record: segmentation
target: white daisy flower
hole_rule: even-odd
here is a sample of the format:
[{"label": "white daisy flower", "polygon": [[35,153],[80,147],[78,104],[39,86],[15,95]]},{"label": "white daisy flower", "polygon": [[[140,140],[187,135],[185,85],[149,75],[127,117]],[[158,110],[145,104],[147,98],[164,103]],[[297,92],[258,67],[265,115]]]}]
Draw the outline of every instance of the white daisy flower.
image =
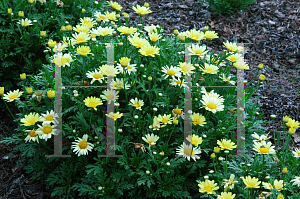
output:
[{"label": "white daisy flower", "polygon": [[219,99],[214,97],[211,97],[211,93],[210,95],[205,94],[205,97],[204,95],[201,101],[204,105],[203,107],[207,110],[212,112],[215,113],[218,111],[223,111],[224,109],[224,105],[222,104],[222,100]]},{"label": "white daisy flower", "polygon": [[57,124],[58,123],[57,118],[59,117],[57,113],[56,113],[52,110],[49,112],[48,110],[46,114],[40,114],[43,116],[38,120],[41,122],[49,124],[52,122],[53,124]]},{"label": "white daisy flower", "polygon": [[43,123],[41,127],[41,125],[38,125],[39,129],[36,129],[38,130],[34,133],[38,134],[40,139],[45,139],[47,142],[47,138],[48,139],[52,137],[52,135],[57,135],[55,134],[56,130],[57,129],[53,129],[58,125],[52,125],[45,123]]},{"label": "white daisy flower", "polygon": [[91,84],[92,84],[96,81],[99,81],[101,83],[103,82],[104,78],[103,74],[95,69],[95,72],[90,72],[90,71],[86,74],[88,78],[92,78]]},{"label": "white daisy flower", "polygon": [[184,157],[185,159],[186,157],[189,162],[191,157],[195,162],[197,160],[195,159],[200,159],[200,157],[195,154],[200,154],[201,152],[201,150],[196,147],[193,148],[192,145],[193,144],[187,145],[183,142],[183,143],[177,150],[176,154]]},{"label": "white daisy flower", "polygon": [[291,180],[291,182],[293,181],[295,182],[291,185],[298,185],[296,186],[300,187],[300,177],[295,176],[295,179],[293,180]]},{"label": "white daisy flower", "polygon": [[112,100],[117,100],[119,96],[118,97],[118,93],[121,91],[114,91],[113,89],[111,90],[106,91],[106,90],[102,92],[104,95],[100,95],[100,97],[104,100],[108,101],[108,104],[110,104]]},{"label": "white daisy flower", "polygon": [[28,136],[25,138],[25,142],[27,143],[27,141],[31,141],[31,140],[35,142],[36,140],[39,144],[38,136],[35,132],[34,128],[33,130],[25,130],[25,132],[29,132]]},{"label": "white daisy flower", "polygon": [[92,150],[94,146],[94,145],[88,142],[87,143],[88,135],[87,134],[83,135],[83,138],[77,138],[79,139],[75,141],[77,142],[72,142],[73,145],[70,147],[75,150],[72,151],[75,152],[75,153],[79,155],[77,156],[83,155],[87,155],[88,153],[88,151],[92,151]]},{"label": "white daisy flower", "polygon": [[164,74],[165,73],[163,76],[166,80],[169,77],[173,77],[171,78],[175,79],[175,76],[179,78],[181,77],[181,69],[177,67],[172,66],[170,67],[167,66],[165,67],[161,70]]}]

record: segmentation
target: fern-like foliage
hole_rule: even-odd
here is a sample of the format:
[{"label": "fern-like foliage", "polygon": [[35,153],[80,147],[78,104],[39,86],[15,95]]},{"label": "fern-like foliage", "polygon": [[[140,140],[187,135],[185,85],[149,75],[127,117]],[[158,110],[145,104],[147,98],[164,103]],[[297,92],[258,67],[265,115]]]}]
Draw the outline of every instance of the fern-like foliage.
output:
[{"label": "fern-like foliage", "polygon": [[256,0],[198,0],[202,3],[205,3],[209,4],[209,8],[214,11],[216,11],[224,15],[230,15],[236,12],[241,10],[246,11],[248,10],[248,5],[252,4],[256,2]]}]

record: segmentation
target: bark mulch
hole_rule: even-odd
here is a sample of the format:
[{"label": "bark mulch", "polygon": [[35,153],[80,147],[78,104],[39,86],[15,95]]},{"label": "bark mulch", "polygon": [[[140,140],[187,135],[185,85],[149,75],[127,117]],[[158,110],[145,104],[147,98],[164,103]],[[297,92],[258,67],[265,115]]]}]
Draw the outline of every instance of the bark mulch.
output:
[{"label": "bark mulch", "polygon": [[[246,50],[244,57],[249,65],[250,69],[245,71],[245,79],[249,82],[254,76],[257,70],[258,64],[263,63],[264,67],[261,73],[265,75],[266,79],[253,96],[262,96],[260,100],[256,102],[261,104],[260,109],[264,112],[265,118],[271,122],[267,124],[263,124],[266,133],[273,132],[272,122],[270,118],[271,113],[277,116],[275,120],[275,132],[283,132],[283,128],[282,117],[286,115],[296,120],[300,121],[300,115],[299,111],[300,103],[300,41],[299,37],[300,23],[300,2],[297,0],[275,0],[271,1],[259,0],[255,3],[249,6],[249,10],[245,12],[240,11],[228,17],[219,14],[213,15],[214,13],[206,10],[207,5],[191,0],[161,0],[159,1],[147,1],[150,5],[152,13],[146,16],[146,25],[154,24],[163,26],[165,35],[171,36],[174,30],[177,29],[181,32],[195,28],[197,30],[203,30],[204,26],[208,25],[210,29],[218,33],[220,39],[215,39],[210,42],[210,47],[217,53],[223,50],[222,43],[227,40],[245,44]],[[37,181],[30,180],[31,175],[25,173],[23,168],[26,164],[26,160],[21,162],[22,157],[17,153],[13,151],[13,146],[7,146],[1,143],[0,148],[0,198],[6,199],[32,198],[30,199],[53,198],[50,194],[53,190],[46,190],[44,179]],[[2,100],[1,99],[0,120],[0,140],[13,134],[18,124],[14,123]],[[136,1],[129,0],[125,1],[118,1],[123,7],[123,11],[129,13],[130,19],[129,26],[134,26],[134,21],[138,23],[138,16],[131,8],[137,4],[143,5],[145,1]],[[300,146],[300,132],[298,131],[293,137],[289,147],[292,149]],[[18,113],[17,109],[12,107],[12,111],[14,115]],[[252,83],[256,85],[258,79],[258,75]]]}]

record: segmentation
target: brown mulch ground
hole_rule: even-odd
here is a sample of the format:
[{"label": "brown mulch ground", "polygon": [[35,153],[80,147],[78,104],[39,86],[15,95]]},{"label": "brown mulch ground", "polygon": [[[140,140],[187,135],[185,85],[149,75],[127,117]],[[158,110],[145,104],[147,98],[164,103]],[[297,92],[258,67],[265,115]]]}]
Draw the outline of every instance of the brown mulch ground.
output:
[{"label": "brown mulch ground", "polygon": [[[210,43],[210,47],[217,53],[223,50],[222,43],[227,40],[242,43],[248,43],[244,57],[250,67],[250,71],[245,71],[245,79],[249,82],[255,76],[257,64],[263,63],[265,68],[261,71],[266,77],[264,85],[260,86],[258,91],[254,96],[262,96],[259,102],[262,104],[260,108],[265,114],[265,119],[270,120],[270,124],[263,124],[266,132],[272,132],[272,127],[269,115],[273,114],[277,115],[275,122],[275,131],[283,131],[282,117],[286,115],[296,120],[300,121],[300,115],[299,111],[300,103],[300,41],[299,37],[300,23],[300,2],[295,0],[279,0],[269,1],[259,0],[255,3],[249,6],[248,12],[240,12],[228,17],[220,15],[212,15],[212,12],[205,10],[207,6],[196,1],[188,0],[162,0],[158,1],[147,1],[153,13],[146,15],[146,25],[155,24],[164,26],[164,34],[171,36],[175,28],[181,32],[192,29],[201,30],[207,25],[213,30],[217,32],[220,38],[214,40]],[[11,199],[16,198],[55,198],[50,196],[51,190],[46,190],[44,180],[34,181],[30,180],[30,176],[22,169],[26,162],[19,165],[20,155],[12,151],[13,146],[7,146],[0,144],[0,198],[7,198]],[[12,122],[12,118],[6,109],[2,100],[0,100],[0,106],[3,107],[0,111],[0,140],[14,133],[14,130],[18,125]],[[138,22],[137,14],[131,8],[137,4],[143,5],[145,1],[136,1],[128,0],[126,1],[118,1],[123,7],[123,11],[130,13],[130,25],[134,26],[133,20]],[[300,146],[300,132],[297,132],[292,141],[290,147]],[[18,113],[16,108],[12,108],[14,115]],[[256,85],[258,77],[256,77],[254,83]]]}]

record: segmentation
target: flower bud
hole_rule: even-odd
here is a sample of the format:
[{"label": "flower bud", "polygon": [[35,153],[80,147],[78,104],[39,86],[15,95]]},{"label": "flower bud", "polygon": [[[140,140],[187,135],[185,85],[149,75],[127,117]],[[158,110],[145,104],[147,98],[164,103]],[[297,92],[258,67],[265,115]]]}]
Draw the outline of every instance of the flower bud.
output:
[{"label": "flower bud", "polygon": [[288,172],[287,167],[284,167],[282,171],[283,174],[287,174]]},{"label": "flower bud", "polygon": [[157,111],[157,108],[155,107],[154,106],[153,111]]},{"label": "flower bud", "polygon": [[168,162],[165,164],[169,166],[170,164],[170,162]]},{"label": "flower bud", "polygon": [[219,153],[220,152],[220,148],[218,147],[214,147],[214,153]]},{"label": "flower bud", "polygon": [[20,73],[20,79],[22,80],[26,80],[26,73],[22,73],[21,75]]},{"label": "flower bud", "polygon": [[33,90],[31,87],[30,88],[26,88],[26,90],[28,94],[32,94]]},{"label": "flower bud", "polygon": [[47,90],[47,95],[49,99],[50,99],[54,98],[55,94],[55,91],[51,90],[49,90],[48,92]]},{"label": "flower bud", "polygon": [[208,31],[209,30],[209,26],[205,26],[203,30],[204,30],[204,32]]},{"label": "flower bud", "polygon": [[152,77],[150,75],[148,78],[149,81],[152,81]]},{"label": "flower bud", "polygon": [[174,32],[175,35],[178,35],[178,29],[175,29]]},{"label": "flower bud", "polygon": [[46,33],[47,35],[46,31],[40,31],[40,36],[42,37],[46,37]]},{"label": "flower bud", "polygon": [[118,132],[123,132],[123,130],[122,129],[118,129]]},{"label": "flower bud", "polygon": [[83,7],[82,9],[82,13],[85,13],[86,11]]},{"label": "flower bud", "polygon": [[276,117],[276,115],[270,115],[271,120],[272,119],[275,119]]},{"label": "flower bud", "polygon": [[164,154],[163,150],[162,152],[159,153],[159,155],[163,156]]},{"label": "flower bud", "polygon": [[10,8],[7,9],[8,13],[8,14],[12,14],[12,9]]},{"label": "flower bud", "polygon": [[24,11],[20,11],[18,12],[19,16],[20,17],[24,17]]},{"label": "flower bud", "polygon": [[296,130],[295,128],[289,128],[288,134],[290,135],[294,135]]},{"label": "flower bud", "polygon": [[149,174],[150,174],[150,171],[147,170],[146,173]]},{"label": "flower bud", "polygon": [[263,69],[264,64],[263,66],[263,64],[259,64],[258,67],[259,70]]},{"label": "flower bud", "polygon": [[212,160],[213,159],[216,157],[215,153],[212,153],[211,156]]},{"label": "flower bud", "polygon": [[264,81],[265,80],[265,76],[262,74],[259,76],[259,80]]}]

